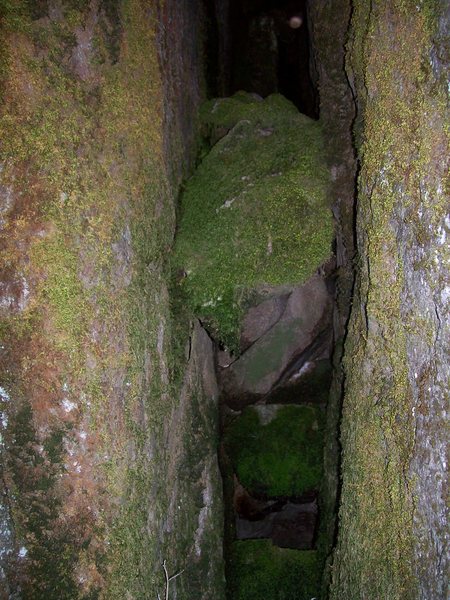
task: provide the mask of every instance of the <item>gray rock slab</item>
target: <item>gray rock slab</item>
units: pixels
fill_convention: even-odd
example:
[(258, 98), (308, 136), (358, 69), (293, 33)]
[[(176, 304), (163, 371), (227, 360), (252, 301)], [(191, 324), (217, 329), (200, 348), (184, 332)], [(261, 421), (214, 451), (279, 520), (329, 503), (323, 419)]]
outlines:
[(251, 345), (265, 334), (277, 323), (284, 313), (290, 295), (282, 295), (270, 298), (249, 309), (244, 318), (242, 323), (241, 338), (240, 343), (242, 352), (248, 349)]
[(309, 549), (313, 548), (317, 518), (317, 504), (316, 501), (304, 504), (298, 504), (290, 502), (286, 502), (280, 511), (270, 512), (261, 519), (253, 521), (236, 516), (236, 536), (238, 540), (251, 539), (272, 539), (273, 543), (280, 547), (298, 549)]
[[(241, 357), (221, 372), (221, 382), (228, 404), (237, 407), (250, 403), (246, 399), (267, 395), (291, 365), (295, 365), (295, 369), (301, 369), (302, 355), (305, 361), (312, 359), (306, 350), (314, 345), (315, 340), (326, 331), (331, 329), (332, 301), (324, 279), (317, 273), (303, 285), (293, 290), (289, 296), (281, 318), (252, 344)], [(272, 305), (270, 312), (273, 320), (277, 314), (276, 305)], [(322, 347), (316, 350), (322, 353)], [(266, 320), (264, 328), (270, 320)]]

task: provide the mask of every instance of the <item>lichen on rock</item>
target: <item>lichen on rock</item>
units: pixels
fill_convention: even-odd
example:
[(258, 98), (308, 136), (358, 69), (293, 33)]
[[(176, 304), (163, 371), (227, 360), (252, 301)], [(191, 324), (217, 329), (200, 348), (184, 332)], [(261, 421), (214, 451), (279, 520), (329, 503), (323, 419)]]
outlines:
[(446, 411), (448, 404), (448, 360), (443, 358), (448, 349), (448, 334), (442, 332), (443, 315), (448, 313), (448, 299), (444, 291), (448, 281), (448, 247), (441, 244), (448, 212), (448, 138), (444, 123), (448, 121), (447, 78), (448, 37), (443, 36), (444, 23), (448, 23), (448, 3), (436, 1), (418, 3), (400, 0), (364, 2), (354, 1), (347, 65), (356, 90), (359, 114), (355, 132), (360, 161), (356, 231), (360, 259), (356, 276), (355, 293), (345, 348), (344, 366), (346, 375), (341, 434), (342, 451), (342, 479), (339, 533), (332, 572), (331, 599), (444, 598), (448, 587), (448, 560), (443, 549), (448, 539), (446, 483)]
[[(175, 222), (174, 197), (179, 175), (189, 158), (172, 155), (169, 169), (163, 108), (178, 110), (181, 97), (165, 97), (174, 71), (167, 71), (164, 83), (158, 51), (163, 44), (171, 47), (180, 33), (157, 23), (176, 18), (192, 34), (202, 16), (189, 4), (166, 1), (161, 15), (156, 3), (143, 0), (46, 2), (0, 1), (2, 46), (0, 53), (1, 104), (0, 109), (1, 156), (0, 187), (2, 292), (7, 296), (0, 306), (1, 328), (1, 519), (9, 528), (2, 536), (8, 551), (0, 554), (0, 596), (31, 598), (156, 598), (161, 589), (163, 558), (171, 568), (182, 568), (196, 542), (201, 554), (189, 576), (176, 583), (178, 598), (208, 597), (212, 587), (220, 598), (223, 583), (221, 573), (219, 508), (220, 490), (215, 454), (216, 435), (212, 395), (202, 388), (201, 360), (195, 363), (193, 350), (189, 370), (192, 385), (183, 397), (183, 417), (178, 423), (176, 452), (169, 457), (170, 423), (180, 404), (180, 388), (173, 380), (173, 329), (168, 296), (169, 270), (166, 254), (172, 243)], [(195, 99), (172, 126), (172, 138), (185, 136), (189, 147), (196, 112)], [(193, 464), (205, 481), (180, 481), (171, 486), (189, 453), (209, 466)], [(189, 69), (189, 85), (194, 99), (200, 95), (200, 82)], [(196, 48), (202, 44), (195, 34), (182, 42)], [(186, 360), (178, 367), (184, 379)], [(187, 514), (182, 527), (175, 519)]]

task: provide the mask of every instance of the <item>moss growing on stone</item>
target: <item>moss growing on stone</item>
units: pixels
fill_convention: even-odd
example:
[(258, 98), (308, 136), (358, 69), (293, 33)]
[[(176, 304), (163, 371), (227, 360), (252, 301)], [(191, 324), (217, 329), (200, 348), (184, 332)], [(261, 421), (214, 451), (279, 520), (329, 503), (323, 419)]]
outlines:
[(329, 257), (333, 232), (332, 220), (326, 196), (329, 177), (324, 164), (320, 124), (299, 113), (291, 103), (279, 95), (269, 96), (264, 102), (240, 93), (232, 98), (211, 101), (202, 109), (203, 121), (207, 127), (222, 127), (231, 131), (216, 144), (187, 184), (182, 202), (180, 223), (173, 260), (183, 277), (181, 281), (186, 300), (196, 314), (202, 318), (216, 337), (233, 349), (237, 349), (238, 326), (243, 307), (251, 291), (259, 286), (302, 283)]
[[(15, 517), (22, 527), (18, 533), (21, 537), (22, 549), (29, 563), (29, 579), (22, 582), (21, 591), (24, 597), (30, 597), (40, 600), (51, 597), (56, 597), (64, 599), (77, 597), (76, 584), (72, 571), (77, 555), (76, 538), (70, 526), (70, 521), (56, 528), (61, 509), (61, 502), (55, 491), (56, 482), (61, 478), (64, 471), (62, 464), (64, 429), (51, 431), (43, 446), (43, 450), (39, 453), (35, 428), (32, 421), (33, 415), (30, 405), (26, 403), (18, 403), (17, 409), (9, 434), (13, 441), (9, 448), (8, 465), (13, 474), (10, 482), (11, 490), (14, 495)], [(12, 572), (7, 568), (6, 572), (9, 580), (13, 579)], [(29, 501), (30, 496), (34, 501)]]
[(298, 110), (293, 104), (280, 95), (274, 94), (268, 97), (266, 101), (262, 101), (257, 95), (247, 93), (243, 91), (239, 91), (231, 97), (215, 99), (205, 102), (201, 108), (200, 117), (205, 131), (211, 132), (215, 127), (220, 128), (223, 132), (226, 128), (230, 129), (243, 119), (256, 120), (262, 121), (279, 108), (287, 114), (298, 115)]
[(308, 600), (318, 596), (320, 571), (315, 551), (301, 551), (274, 547), (269, 540), (236, 541), (232, 546), (228, 570), (229, 597), (233, 600)]
[[(170, 372), (172, 360), (167, 255), (174, 233), (174, 205), (164, 157), (163, 94), (156, 35), (156, 8), (141, 0), (96, 3), (85, 0), (66, 2), (49, 16), (47, 3), (0, 1), (2, 46), (0, 53), (1, 104), (0, 123), (2, 174), (2, 255), (0, 266), (10, 279), (11, 301), (16, 311), (2, 319), (2, 384), (14, 399), (23, 396), (30, 403), (30, 424), (36, 431), (33, 441), (15, 439), (15, 430), (24, 431), (21, 414), (15, 415), (15, 401), (5, 407), (9, 427), (1, 433), (5, 442), (6, 481), (10, 489), (11, 516), (18, 544), (22, 543), (29, 553), (16, 570), (23, 597), (93, 598), (156, 597), (160, 588), (162, 554), (173, 564), (170, 551), (160, 545), (160, 525), (167, 516), (169, 487), (156, 485), (168, 474), (161, 427), (178, 398), (171, 385)], [(38, 485), (46, 490), (35, 512), (37, 494), (25, 469), (32, 460), (45, 472)], [(174, 549), (180, 544), (178, 529), (165, 537), (165, 545)], [(56, 475), (49, 477), (48, 455)], [(18, 447), (17, 457), (7, 458)], [(36, 14), (35, 3), (45, 16)]]
[[(447, 390), (438, 389), (441, 366), (438, 347), (440, 311), (446, 311), (438, 299), (444, 273), (444, 250), (437, 235), (448, 213), (448, 199), (444, 190), (448, 173), (443, 156), (448, 145), (443, 125), (447, 117), (445, 70), (434, 57), (444, 54), (444, 45), (437, 38), (433, 4), (443, 16), (445, 4), (426, 2), (418, 4), (405, 0), (394, 0), (390, 3), (354, 1), (347, 60), (356, 88), (360, 119), (356, 133), (360, 160), (357, 226), (358, 247), (361, 256), (344, 356), (346, 380), (342, 419), (342, 479), (339, 537), (332, 570), (331, 599), (444, 597), (447, 584), (435, 539), (439, 539), (438, 513), (446, 504), (434, 487), (423, 496), (422, 480), (439, 481), (431, 466), (442, 428), (438, 402), (446, 403)], [(420, 411), (436, 410), (424, 435)], [(414, 478), (414, 462), (420, 462), (419, 477)], [(426, 383), (418, 384), (422, 375)]]
[(272, 496), (298, 496), (319, 487), (322, 471), (322, 450), (323, 440), (321, 411), (317, 407), (303, 406), (280, 406), (259, 407), (259, 414), (254, 407), (247, 408), (240, 417), (233, 422), (225, 435), (225, 446), (240, 481), (251, 493)]

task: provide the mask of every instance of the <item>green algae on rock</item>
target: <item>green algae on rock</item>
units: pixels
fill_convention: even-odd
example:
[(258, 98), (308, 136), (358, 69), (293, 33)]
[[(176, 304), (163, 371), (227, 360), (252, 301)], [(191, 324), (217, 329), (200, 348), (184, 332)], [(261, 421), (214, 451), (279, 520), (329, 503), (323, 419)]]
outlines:
[(270, 497), (281, 496), (300, 496), (319, 487), (322, 474), (322, 450), (323, 446), (322, 413), (317, 407), (292, 405), (288, 406), (276, 405), (248, 407), (230, 426), (225, 435), (225, 446), (240, 482), (250, 493), (266, 495)]
[(221, 128), (226, 135), (216, 143), (187, 184), (182, 202), (179, 229), (174, 251), (174, 261), (183, 277), (180, 283), (185, 300), (218, 339), (233, 350), (238, 348), (238, 328), (243, 309), (252, 291), (260, 287), (303, 283), (330, 257), (333, 232), (332, 216), (327, 199), (329, 176), (325, 164), (320, 124), (299, 113), (291, 103), (279, 95), (271, 95), (265, 101), (241, 92), (233, 97), (208, 102), (202, 109), (202, 118), (205, 128)]

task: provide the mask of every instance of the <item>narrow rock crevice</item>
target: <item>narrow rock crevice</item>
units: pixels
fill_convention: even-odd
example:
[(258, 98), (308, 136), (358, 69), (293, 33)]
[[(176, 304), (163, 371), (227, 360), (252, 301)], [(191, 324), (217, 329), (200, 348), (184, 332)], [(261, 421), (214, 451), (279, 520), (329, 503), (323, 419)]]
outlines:
[(229, 79), (229, 94), (242, 89), (258, 94), (264, 97), (272, 93), (279, 92), (295, 104), (299, 111), (313, 118), (317, 118), (319, 111), (318, 95), (311, 68), (311, 51), (309, 35), (307, 0), (287, 0), (281, 1), (273, 0), (245, 1), (231, 0), (229, 4), (231, 51), (231, 65)]
[(0, 597), (5, 599), (156, 598), (213, 600), (319, 600), (441, 599), (447, 588), (446, 408), (448, 403), (448, 241), (447, 158), (449, 5), (443, 0), (416, 3), (399, 0), (108, 0), (13, 2), (1, 1), (0, 188), (0, 321)]
[[(241, 597), (240, 587), (249, 575), (244, 564), (253, 564), (257, 578), (261, 556), (279, 551), (300, 552), (292, 557), (306, 582), (305, 587), (297, 581), (296, 597), (319, 596), (327, 585), (327, 559), (336, 541), (339, 453), (338, 434), (343, 387), (341, 358), (353, 287), (355, 167), (351, 130), (354, 118), (354, 100), (343, 65), (345, 33), (350, 15), (348, 2), (342, 2), (343, 23), (334, 27), (325, 7), (303, 2), (230, 2), (216, 3), (215, 52), (218, 76), (216, 88), (226, 97), (244, 88), (256, 103), (277, 91), (294, 103), (300, 112), (317, 119), (320, 111), (326, 147), (324, 161), (332, 176), (326, 200), (335, 220), (335, 239), (329, 241), (328, 258), (316, 263), (316, 270), (297, 284), (281, 286), (256, 286), (250, 298), (243, 303), (236, 346), (231, 347), (215, 329), (216, 317), (203, 321), (216, 341), (216, 367), (220, 390), (222, 442), (219, 454), (224, 482), (225, 516), (225, 553), (230, 600)], [(248, 134), (238, 120), (213, 117), (205, 134), (210, 145), (217, 144), (223, 153), (234, 137), (244, 139)], [(218, 210), (239, 210), (246, 196), (235, 194), (224, 199)], [(247, 170), (244, 157), (240, 177), (254, 186), (258, 181), (249, 155)], [(227, 100), (215, 100), (211, 112), (219, 115)], [(295, 481), (294, 472), (312, 475), (309, 481)], [(294, 423), (290, 447), (280, 449)], [(314, 457), (308, 456), (302, 441), (316, 448)], [(271, 123), (266, 127), (268, 139), (278, 131)], [(271, 254), (276, 245), (270, 232), (268, 246)], [(217, 300), (207, 299), (203, 306), (220, 304), (220, 295)], [(288, 425), (281, 410), (291, 411)], [(282, 168), (275, 173), (282, 182), (285, 176)], [(305, 182), (304, 175), (297, 175), (300, 186)], [(293, 235), (286, 223), (286, 235)], [(280, 479), (278, 487), (271, 477)]]

